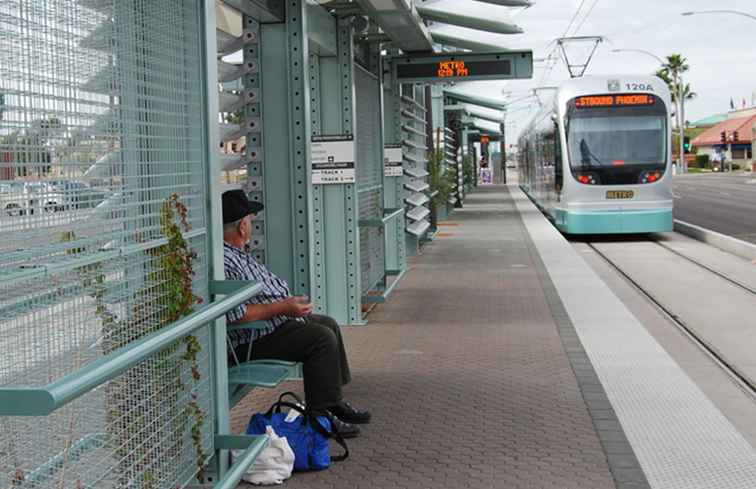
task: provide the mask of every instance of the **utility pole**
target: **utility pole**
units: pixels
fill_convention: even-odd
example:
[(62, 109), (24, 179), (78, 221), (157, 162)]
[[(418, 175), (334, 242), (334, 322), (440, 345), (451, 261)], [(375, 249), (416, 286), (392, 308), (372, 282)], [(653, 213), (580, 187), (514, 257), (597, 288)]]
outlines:
[(685, 116), (684, 105), (684, 85), (682, 75), (678, 74), (678, 102), (679, 132), (680, 130), (679, 139), (679, 166), (681, 173), (687, 173), (687, 164), (685, 160), (684, 149)]

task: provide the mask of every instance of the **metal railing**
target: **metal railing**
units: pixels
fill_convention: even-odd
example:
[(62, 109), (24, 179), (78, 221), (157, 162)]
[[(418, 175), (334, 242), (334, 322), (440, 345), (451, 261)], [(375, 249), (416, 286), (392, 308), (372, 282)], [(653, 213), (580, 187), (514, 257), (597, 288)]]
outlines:
[(211, 293), (230, 293), (225, 298), (211, 303), (186, 317), (167, 326), (159, 331), (135, 341), (104, 356), (78, 370), (64, 376), (42, 387), (32, 388), (0, 388), (0, 416), (45, 416), (101, 385), (123, 372), (212, 321), (222, 316), (231, 309), (241, 304), (254, 295), (262, 288), (261, 284), (254, 282), (210, 282)]

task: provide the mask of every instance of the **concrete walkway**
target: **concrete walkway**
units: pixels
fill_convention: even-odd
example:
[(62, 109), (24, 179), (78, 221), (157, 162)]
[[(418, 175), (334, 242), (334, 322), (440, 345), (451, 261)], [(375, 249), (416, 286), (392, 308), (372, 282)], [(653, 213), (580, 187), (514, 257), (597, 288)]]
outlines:
[[(575, 489), (642, 488), (647, 484), (618, 482), (615, 467), (610, 465), (575, 374), (573, 352), (568, 359), (564, 345), (575, 345), (576, 338), (565, 340), (545, 293), (543, 267), (535, 254), (506, 186), (485, 187), (469, 196), (464, 209), (458, 210), (418, 258), (392, 297), (369, 316), (369, 326), (343, 328), (355, 381), (345, 390), (347, 399), (372, 410), (374, 419), (357, 439), (350, 440), (351, 458), (323, 472), (296, 474), (286, 485), (290, 487), (325, 488), (500, 488)], [(265, 409), (281, 390), (301, 390), (301, 385), (293, 382), (276, 391), (259, 390), (251, 395), (233, 411), (233, 429), (242, 432), (251, 413)]]

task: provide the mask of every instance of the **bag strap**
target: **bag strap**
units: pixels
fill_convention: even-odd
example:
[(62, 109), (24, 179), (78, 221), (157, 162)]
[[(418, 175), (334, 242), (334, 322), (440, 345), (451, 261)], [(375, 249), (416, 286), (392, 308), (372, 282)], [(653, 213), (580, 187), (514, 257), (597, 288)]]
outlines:
[(273, 404), (264, 416), (269, 417), (274, 413), (280, 413), (282, 407), (286, 407), (292, 410), (299, 412), (302, 416), (302, 422), (310, 424), (314, 430), (327, 439), (333, 439), (337, 444), (341, 446), (344, 452), (340, 455), (336, 456), (331, 456), (331, 461), (338, 462), (345, 460), (349, 457), (349, 450), (345, 440), (336, 429), (330, 415), (326, 415), (331, 424), (333, 431), (329, 431), (324, 428), (318, 419), (318, 415), (307, 409), (303, 409), (298, 405), (284, 401), (279, 401)]
[(312, 413), (308, 413), (311, 419), (310, 423), (316, 431), (327, 439), (332, 439), (343, 448), (343, 454), (336, 456), (331, 456), (331, 460), (335, 462), (340, 462), (346, 460), (349, 456), (349, 450), (345, 440), (336, 429), (330, 416), (326, 416), (329, 420), (331, 422), (332, 432), (330, 432), (323, 427), (317, 418), (317, 415)]
[(300, 405), (305, 406), (305, 404), (299, 396), (293, 392), (289, 391), (283, 393), (279, 396), (278, 401), (279, 402), (283, 401), (285, 397), (291, 397), (296, 401), (295, 403)]
[(274, 413), (282, 413), (282, 407), (286, 407), (292, 410), (299, 412), (305, 419), (309, 412), (296, 404), (284, 401), (279, 400), (272, 405), (264, 416), (269, 417)]

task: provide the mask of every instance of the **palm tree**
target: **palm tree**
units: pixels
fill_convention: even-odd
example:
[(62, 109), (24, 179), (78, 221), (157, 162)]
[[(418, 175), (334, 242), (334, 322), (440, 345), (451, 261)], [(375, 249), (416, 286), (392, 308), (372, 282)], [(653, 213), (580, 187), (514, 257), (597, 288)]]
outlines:
[[(691, 91), (689, 85), (682, 84), (682, 74), (689, 70), (687, 59), (680, 54), (675, 53), (667, 56), (666, 61), (656, 73), (662, 79), (670, 86), (670, 90), (672, 94), (672, 99), (677, 109), (676, 111), (678, 128), (680, 132), (680, 166), (683, 172), (685, 172), (685, 164), (683, 155), (682, 144), (685, 116), (684, 105), (685, 101), (695, 97), (695, 93)], [(682, 100), (679, 99), (682, 92)]]
[[(679, 91), (674, 82), (667, 73), (662, 69), (658, 69), (655, 75), (663, 80), (669, 87), (671, 94), (672, 101), (676, 106), (679, 95)], [(683, 88), (684, 100), (686, 101), (691, 100), (697, 97), (699, 95), (691, 90), (690, 84), (686, 83)]]

